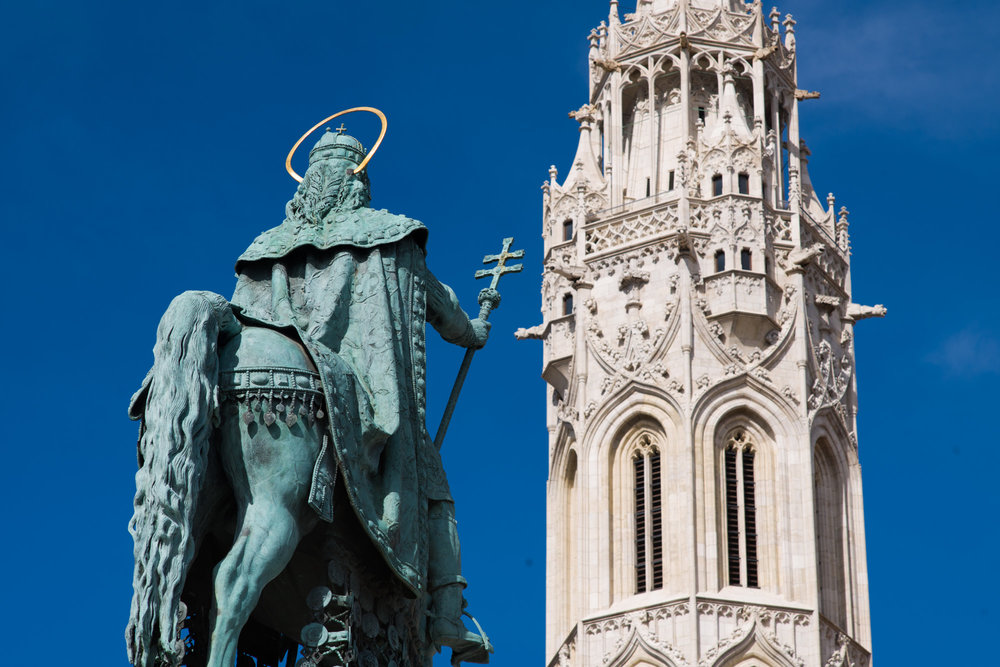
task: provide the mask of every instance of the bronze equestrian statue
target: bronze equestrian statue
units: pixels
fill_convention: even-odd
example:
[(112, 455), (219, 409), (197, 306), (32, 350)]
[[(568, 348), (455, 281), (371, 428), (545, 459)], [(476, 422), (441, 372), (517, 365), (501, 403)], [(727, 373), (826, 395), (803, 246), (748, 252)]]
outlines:
[(465, 605), (454, 506), (440, 456), (425, 427), (425, 323), (430, 323), (445, 340), (472, 349), (484, 346), (490, 327), (484, 316), (470, 320), (451, 289), (435, 278), (425, 264), (426, 227), (416, 220), (369, 207), (370, 189), (363, 146), (352, 136), (328, 130), (310, 152), (309, 165), (280, 225), (260, 235), (237, 261), (238, 282), (231, 301), (210, 292), (187, 292), (173, 299), (158, 327), (153, 366), (130, 404), (130, 417), (141, 421), (135, 512), (129, 527), (135, 542), (134, 594), (127, 638), (129, 660), (137, 667), (188, 665), (233, 667), (245, 625), (303, 647), (303, 665), (428, 665), (435, 650), (451, 647), (453, 662), (487, 663), (493, 647), (484, 632), (467, 630), (461, 619)]

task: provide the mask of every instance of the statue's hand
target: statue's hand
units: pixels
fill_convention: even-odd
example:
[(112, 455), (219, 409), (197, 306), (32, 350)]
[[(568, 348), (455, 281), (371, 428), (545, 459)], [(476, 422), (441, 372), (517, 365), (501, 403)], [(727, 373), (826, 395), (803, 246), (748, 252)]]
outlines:
[(487, 320), (477, 318), (470, 320), (470, 333), (467, 344), (464, 346), (474, 349), (480, 349), (486, 344), (491, 326)]

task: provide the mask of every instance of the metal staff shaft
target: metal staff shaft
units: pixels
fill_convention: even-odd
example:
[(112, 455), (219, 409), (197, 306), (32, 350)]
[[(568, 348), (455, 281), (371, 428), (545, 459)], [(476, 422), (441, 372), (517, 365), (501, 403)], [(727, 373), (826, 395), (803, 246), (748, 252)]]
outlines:
[[(465, 353), (440, 423), (434, 441), (435, 447), (440, 450), (445, 435), (454, 411), (462, 388), (476, 350), (469, 347)], [(479, 319), (486, 321), (492, 309), (499, 304), (499, 295), (495, 290), (491, 290), (496, 296), (495, 303), (483, 299), (483, 294), (489, 290), (483, 290), (480, 295), (481, 309)]]
[[(524, 256), (524, 250), (510, 251), (510, 247), (513, 241), (513, 237), (504, 238), (501, 253), (494, 255), (487, 255), (483, 260), (484, 264), (498, 263), (494, 267), (477, 271), (475, 275), (476, 279), (487, 277), (492, 277), (490, 286), (480, 291), (478, 299), (480, 306), (479, 320), (487, 321), (491, 311), (498, 307), (500, 300), (500, 296), (496, 289), (500, 277), (508, 273), (521, 272), (522, 264), (510, 265), (505, 264), (508, 259), (518, 259)], [(440, 449), (472, 360), (475, 350), (470, 347), (465, 354), (434, 440), (435, 448)]]

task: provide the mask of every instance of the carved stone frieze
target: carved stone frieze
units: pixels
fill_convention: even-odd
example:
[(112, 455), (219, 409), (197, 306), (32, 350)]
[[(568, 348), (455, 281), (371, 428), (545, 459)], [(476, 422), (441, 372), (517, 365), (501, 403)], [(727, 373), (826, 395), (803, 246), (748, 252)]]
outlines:
[(751, 46), (753, 37), (753, 21), (751, 17), (745, 14), (738, 14), (732, 13), (720, 7), (716, 9), (708, 9), (704, 10), (692, 8), (688, 9), (688, 36), (693, 37), (701, 37), (721, 42), (728, 42)]
[(674, 259), (677, 255), (677, 248), (668, 240), (644, 246), (632, 251), (595, 260), (588, 261), (587, 265), (596, 275), (614, 276), (621, 267), (643, 266), (646, 261), (655, 264), (659, 262), (661, 258)]
[(585, 230), (585, 253), (592, 254), (631, 243), (646, 238), (651, 238), (662, 235), (677, 228), (678, 224), (677, 208), (676, 203), (652, 210), (627, 216), (601, 225), (595, 226)]
[(677, 7), (666, 12), (657, 14), (644, 13), (637, 15), (631, 15), (632, 19), (618, 26), (616, 31), (620, 46), (619, 56), (639, 51), (669, 39), (677, 39), (679, 32)]
[(755, 643), (767, 652), (779, 654), (782, 658), (802, 667), (805, 667), (805, 661), (797, 654), (795, 647), (783, 641), (778, 635), (778, 627), (792, 629), (810, 625), (811, 621), (808, 614), (793, 611), (774, 609), (752, 605), (737, 605), (722, 603), (698, 603), (698, 611), (700, 615), (711, 615), (737, 619), (737, 627), (732, 633), (725, 637), (720, 638), (717, 644), (706, 652), (698, 663), (698, 667), (712, 667), (721, 659), (739, 653), (744, 647), (748, 648)]
[(690, 605), (686, 601), (662, 605), (583, 623), (584, 637), (592, 655), (601, 656), (601, 664), (615, 666), (627, 664), (632, 656), (639, 651), (653, 654), (653, 658), (658, 653), (672, 662), (678, 667), (687, 667), (691, 665), (686, 656), (669, 642), (667, 629), (674, 620), (690, 613)]

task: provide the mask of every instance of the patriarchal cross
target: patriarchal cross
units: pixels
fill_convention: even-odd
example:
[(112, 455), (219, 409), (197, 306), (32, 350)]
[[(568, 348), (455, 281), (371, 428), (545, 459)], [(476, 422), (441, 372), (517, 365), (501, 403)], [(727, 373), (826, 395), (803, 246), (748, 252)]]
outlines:
[(519, 250), (509, 253), (509, 249), (513, 241), (513, 237), (508, 237), (503, 240), (503, 246), (500, 254), (484, 256), (483, 264), (489, 264), (494, 261), (498, 262), (496, 266), (490, 269), (484, 269), (478, 270), (475, 274), (475, 278), (478, 279), (492, 275), (493, 278), (489, 289), (495, 289), (501, 276), (508, 273), (520, 272), (523, 268), (521, 264), (508, 266), (505, 264), (508, 259), (520, 259), (524, 257), (524, 250)]
[[(492, 276), (491, 285), (480, 291), (478, 299), (480, 306), (479, 320), (487, 320), (491, 311), (497, 308), (500, 302), (500, 296), (496, 288), (501, 276), (510, 273), (522, 272), (522, 264), (506, 265), (508, 259), (519, 259), (524, 257), (524, 250), (509, 251), (513, 241), (513, 237), (508, 237), (503, 240), (502, 251), (498, 254), (484, 256), (483, 263), (488, 265), (493, 262), (498, 262), (493, 268), (477, 270), (475, 274), (476, 279)], [(434, 441), (435, 446), (440, 449), (441, 445), (474, 354), (475, 350), (470, 348), (466, 352), (446, 407)]]

